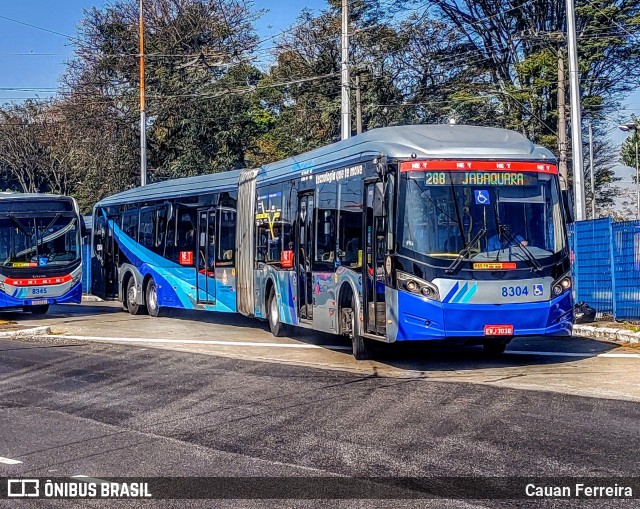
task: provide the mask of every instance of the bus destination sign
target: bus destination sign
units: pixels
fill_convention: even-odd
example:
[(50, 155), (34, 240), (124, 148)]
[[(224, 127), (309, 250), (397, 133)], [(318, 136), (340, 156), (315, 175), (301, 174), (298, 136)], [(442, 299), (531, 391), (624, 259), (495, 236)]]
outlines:
[(424, 172), (425, 185), (471, 185), (494, 186), (518, 186), (535, 185), (538, 179), (535, 175), (513, 172), (489, 172), (485, 171), (475, 172)]
[(400, 168), (402, 172), (415, 171), (467, 171), (469, 172), (478, 171), (528, 172), (539, 173), (558, 174), (557, 165), (541, 162), (517, 161), (497, 161), (449, 160), (425, 160), (421, 161), (401, 161)]

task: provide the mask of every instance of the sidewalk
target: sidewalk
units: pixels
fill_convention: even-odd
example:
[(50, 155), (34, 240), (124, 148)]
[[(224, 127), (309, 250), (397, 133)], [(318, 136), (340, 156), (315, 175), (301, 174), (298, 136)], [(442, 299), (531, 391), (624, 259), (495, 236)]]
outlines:
[(640, 345), (640, 332), (635, 332), (616, 322), (595, 322), (592, 324), (577, 324), (573, 326), (573, 333), (574, 335), (596, 340), (611, 342), (624, 345)]

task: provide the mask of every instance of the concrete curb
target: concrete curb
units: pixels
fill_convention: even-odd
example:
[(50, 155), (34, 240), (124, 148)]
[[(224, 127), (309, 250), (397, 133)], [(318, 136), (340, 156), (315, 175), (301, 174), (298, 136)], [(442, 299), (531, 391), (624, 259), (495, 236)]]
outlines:
[(27, 329), (23, 329), (10, 331), (0, 331), (0, 338), (14, 338), (31, 337), (51, 334), (51, 328), (48, 326), (40, 326)]
[(82, 299), (83, 302), (104, 302), (104, 299), (98, 297), (94, 295), (88, 294), (83, 294)]
[(640, 334), (626, 329), (613, 328), (609, 327), (600, 327), (588, 325), (573, 325), (573, 332), (574, 334), (592, 339), (613, 342), (626, 345), (640, 345)]

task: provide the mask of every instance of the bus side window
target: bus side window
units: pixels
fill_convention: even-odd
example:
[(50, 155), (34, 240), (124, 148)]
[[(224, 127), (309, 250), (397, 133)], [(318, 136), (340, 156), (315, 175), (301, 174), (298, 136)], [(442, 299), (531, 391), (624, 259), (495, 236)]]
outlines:
[(358, 180), (352, 180), (341, 183), (341, 187), (338, 224), (339, 224), (338, 241), (339, 259), (341, 264), (350, 267), (357, 267), (361, 265), (362, 261), (362, 211), (363, 207), (362, 200), (362, 181)]
[(146, 208), (141, 211), (140, 217), (139, 236), (139, 244), (148, 249), (152, 249), (154, 246), (155, 215), (155, 208)]
[(333, 264), (335, 260), (336, 238), (336, 219), (337, 197), (337, 186), (335, 182), (319, 185), (317, 191), (318, 197), (316, 202), (315, 217), (316, 221), (315, 238), (316, 245), (315, 254), (315, 263)]
[[(174, 255), (174, 261), (181, 263), (181, 252), (191, 253), (191, 260), (195, 261), (196, 243), (196, 210), (183, 207), (179, 207), (177, 211), (177, 237), (176, 241), (177, 245)], [(185, 263), (180, 264), (185, 266)]]
[(122, 225), (122, 229), (126, 235), (127, 235), (137, 242), (138, 240), (138, 231), (139, 209), (135, 208), (127, 211), (123, 214)]
[(256, 261), (261, 262), (265, 262), (272, 265), (280, 265), (281, 261), (283, 224), (282, 219), (282, 184), (267, 186), (258, 190), (258, 197), (256, 203)]
[(236, 225), (236, 212), (231, 210), (219, 209), (218, 212), (218, 219), (219, 223), (218, 234), (219, 238), (218, 243), (218, 250), (217, 263), (223, 265), (233, 265), (235, 259)]

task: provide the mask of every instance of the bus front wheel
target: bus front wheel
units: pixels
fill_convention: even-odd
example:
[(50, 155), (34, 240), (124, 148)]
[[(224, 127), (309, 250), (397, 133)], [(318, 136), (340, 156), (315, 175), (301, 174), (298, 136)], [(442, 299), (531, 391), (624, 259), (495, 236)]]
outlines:
[(352, 344), (352, 351), (353, 355), (356, 360), (368, 360), (373, 359), (374, 355), (373, 347), (374, 348), (373, 342), (359, 335), (357, 331), (357, 323), (356, 319), (357, 315), (357, 309), (355, 300), (355, 296), (352, 300), (352, 305), (350, 315), (350, 320)]
[(280, 337), (285, 335), (285, 325), (280, 321), (278, 305), (276, 296), (274, 288), (272, 287), (269, 292), (269, 296), (267, 300), (267, 306), (268, 320), (271, 333), (276, 337)]
[(158, 298), (157, 287), (153, 278), (152, 278), (147, 282), (146, 289), (146, 298), (145, 300), (147, 307), (148, 314), (153, 317), (158, 317), (161, 313), (161, 309), (159, 305)]
[(146, 307), (137, 303), (138, 290), (135, 281), (134, 277), (130, 277), (127, 284), (126, 294), (125, 297), (127, 301), (127, 309), (131, 315), (140, 315), (146, 313)]

